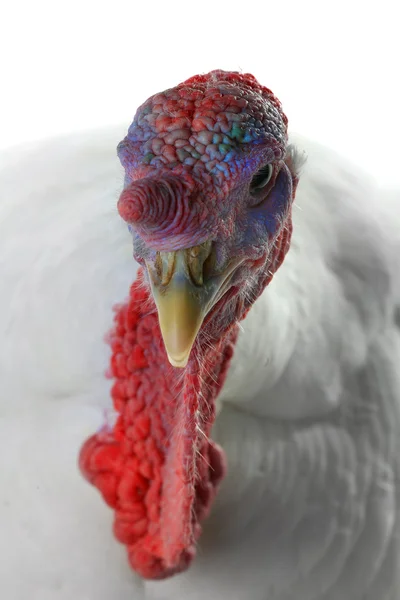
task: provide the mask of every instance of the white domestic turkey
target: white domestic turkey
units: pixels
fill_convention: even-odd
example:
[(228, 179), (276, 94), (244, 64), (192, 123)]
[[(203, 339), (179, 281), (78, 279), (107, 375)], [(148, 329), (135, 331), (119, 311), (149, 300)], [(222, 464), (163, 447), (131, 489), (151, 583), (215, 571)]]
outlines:
[(241, 324), (239, 338), (223, 389), (218, 398), (212, 437), (225, 451), (228, 469), (197, 544), (197, 555), (188, 570), (159, 581), (143, 580), (129, 567), (124, 549), (112, 536), (112, 513), (78, 471), (77, 458), (83, 441), (106, 424), (111, 429), (116, 419), (110, 400), (110, 381), (104, 377), (110, 350), (103, 340), (112, 323), (112, 306), (124, 301), (138, 269), (132, 257), (132, 237), (117, 211), (117, 198), (126, 182), (114, 150), (126, 128), (64, 137), (8, 151), (1, 158), (0, 240), (1, 313), (0, 374), (1, 387), (0, 424), (0, 578), (4, 600), (145, 600), (223, 600), (396, 600), (400, 598), (399, 483), (400, 447), (400, 351), (399, 318), (400, 214), (397, 195), (382, 192), (368, 177), (325, 148), (294, 135), (289, 140), (306, 156), (293, 204), (293, 237), (285, 260)]

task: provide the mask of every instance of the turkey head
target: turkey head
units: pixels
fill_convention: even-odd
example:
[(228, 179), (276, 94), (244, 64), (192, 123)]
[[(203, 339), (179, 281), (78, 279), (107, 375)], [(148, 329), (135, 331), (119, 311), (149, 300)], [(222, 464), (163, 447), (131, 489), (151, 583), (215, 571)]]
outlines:
[(251, 75), (213, 71), (207, 75), (194, 77), (175, 87), (153, 96), (139, 108), (127, 136), (118, 146), (118, 153), (126, 173), (125, 186), (118, 203), (119, 213), (132, 229), (135, 258), (144, 265), (158, 312), (162, 334), (171, 365), (185, 367), (199, 331), (210, 341), (219, 339), (228, 325), (240, 319), (264, 288), (286, 251), (291, 229), (290, 211), (297, 180), (293, 149), (287, 147), (287, 120), (277, 99)]

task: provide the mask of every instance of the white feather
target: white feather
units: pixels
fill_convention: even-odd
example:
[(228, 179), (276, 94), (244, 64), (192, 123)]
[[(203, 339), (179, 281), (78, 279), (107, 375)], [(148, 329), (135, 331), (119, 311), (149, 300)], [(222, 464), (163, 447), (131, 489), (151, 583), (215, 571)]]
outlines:
[(113, 303), (123, 301), (135, 274), (130, 238), (116, 211), (116, 200), (124, 179), (114, 149), (125, 131), (121, 130), (64, 138), (8, 152), (1, 157), (0, 200), (0, 337), (0, 529), (0, 579), (6, 600), (107, 600), (111, 599), (218, 600), (394, 600), (400, 599), (399, 515), (400, 409), (400, 337), (396, 323), (400, 302), (400, 212), (397, 207), (399, 194), (386, 194), (356, 169), (325, 149), (296, 137), (293, 142), (308, 153), (294, 207), (294, 233), (291, 249), (281, 269), (245, 319), (230, 373), (218, 403), (219, 414), (212, 434), (228, 453), (229, 472), (204, 532), (196, 562), (187, 573), (163, 582), (143, 584), (128, 568), (124, 550), (112, 539), (112, 516), (95, 491), (82, 480), (75, 463), (81, 442), (103, 423), (109, 404), (109, 383), (103, 376), (109, 354), (103, 339), (111, 324)]

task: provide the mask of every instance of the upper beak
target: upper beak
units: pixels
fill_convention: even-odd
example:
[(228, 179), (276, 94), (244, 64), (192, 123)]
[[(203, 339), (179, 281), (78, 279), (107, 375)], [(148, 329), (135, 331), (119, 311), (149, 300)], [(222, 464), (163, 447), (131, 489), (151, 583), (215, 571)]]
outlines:
[(171, 252), (158, 252), (155, 262), (146, 262), (153, 295), (158, 312), (160, 328), (170, 363), (176, 367), (185, 367), (198, 332), (206, 315), (223, 294), (228, 275), (232, 273), (233, 268), (216, 277), (207, 277), (204, 267), (207, 259), (211, 259), (212, 245), (210, 241), (198, 246), (187, 249)]

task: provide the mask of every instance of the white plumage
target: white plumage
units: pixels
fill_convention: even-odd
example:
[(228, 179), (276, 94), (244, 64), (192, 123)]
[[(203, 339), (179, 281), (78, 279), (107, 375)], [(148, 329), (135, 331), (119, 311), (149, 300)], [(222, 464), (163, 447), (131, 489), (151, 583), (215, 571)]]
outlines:
[(109, 353), (102, 336), (110, 329), (113, 304), (124, 300), (135, 275), (130, 236), (115, 210), (124, 176), (114, 153), (124, 129), (54, 140), (6, 153), (1, 159), (0, 251), (0, 377), (2, 393), (0, 409), (0, 579), (5, 600), (141, 600), (145, 599), (186, 600), (399, 600), (400, 596), (400, 472), (400, 333), (395, 318), (399, 318), (400, 216), (396, 195), (383, 194), (370, 180), (327, 150), (299, 138), (294, 141), (308, 156), (295, 200), (293, 241), (283, 265), (244, 322), (229, 376), (218, 403), (218, 417), (212, 435), (228, 452), (229, 471), (204, 532), (196, 561), (188, 572), (163, 582), (142, 583), (128, 568), (124, 550), (111, 536), (112, 515), (78, 473), (76, 458), (82, 441), (110, 417), (109, 382), (103, 376)]

